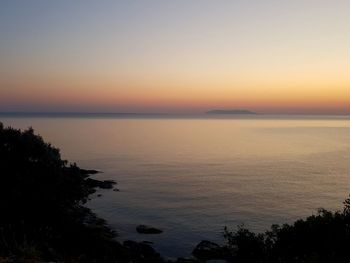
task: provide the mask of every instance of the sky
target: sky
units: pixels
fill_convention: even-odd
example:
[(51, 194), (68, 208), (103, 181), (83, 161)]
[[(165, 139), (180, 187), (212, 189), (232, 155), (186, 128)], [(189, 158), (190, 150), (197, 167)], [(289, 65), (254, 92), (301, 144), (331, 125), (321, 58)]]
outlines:
[(198, 113), (213, 109), (248, 109), (263, 113), (350, 114), (350, 1), (346, 0), (214, 0), (179, 0), (175, 1), (137, 0), (114, 1), (70, 0), (51, 1), (41, 0), (0, 0), (0, 111), (51, 112), (119, 112)]

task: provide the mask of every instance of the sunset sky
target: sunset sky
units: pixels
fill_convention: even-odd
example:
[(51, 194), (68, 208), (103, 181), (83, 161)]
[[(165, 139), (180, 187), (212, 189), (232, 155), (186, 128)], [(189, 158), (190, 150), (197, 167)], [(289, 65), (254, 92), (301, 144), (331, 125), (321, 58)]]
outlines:
[(350, 114), (350, 0), (233, 0), (229, 1), (217, 0), (206, 1), (202, 0), (155, 1), (151, 0), (91, 1), (1, 0), (0, 5), (0, 111), (48, 111), (197, 113), (216, 108), (230, 109), (243, 108), (263, 113), (287, 113)]

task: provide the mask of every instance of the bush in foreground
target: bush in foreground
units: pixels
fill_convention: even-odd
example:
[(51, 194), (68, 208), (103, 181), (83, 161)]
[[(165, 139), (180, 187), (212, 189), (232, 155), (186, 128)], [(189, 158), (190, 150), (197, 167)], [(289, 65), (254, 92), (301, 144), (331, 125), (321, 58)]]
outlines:
[(280, 226), (276, 225), (272, 226), (270, 230), (262, 234), (256, 234), (241, 226), (237, 232), (231, 232), (225, 229), (226, 246), (225, 247), (229, 255), (225, 257), (233, 262), (289, 263), (341, 263), (350, 262), (350, 198), (344, 202), (344, 211), (332, 212), (323, 209), (319, 210), (316, 215), (310, 216), (303, 220), (298, 220), (291, 225), (287, 224)]
[[(0, 122), (0, 261), (9, 262), (38, 262), (45, 261), (68, 262), (130, 262), (130, 258), (135, 262), (143, 262), (144, 257), (141, 253), (136, 254), (130, 249), (114, 240), (115, 234), (106, 224), (104, 220), (98, 217), (89, 209), (84, 206), (90, 195), (96, 191), (96, 187), (110, 188), (113, 182), (107, 181), (100, 181), (88, 178), (93, 171), (82, 170), (75, 165), (61, 159), (59, 150), (46, 142), (30, 128), (24, 131), (11, 128), (5, 128)], [(155, 253), (151, 255), (148, 252), (148, 256), (153, 256), (156, 263), (159, 259)]]
[[(31, 129), (23, 131), (11, 128), (5, 128), (0, 122), (0, 262), (113, 262), (156, 263), (165, 261), (150, 246), (132, 241), (127, 241), (121, 244), (114, 239), (115, 233), (108, 227), (103, 219), (99, 218), (89, 209), (84, 206), (90, 195), (96, 191), (96, 187), (110, 188), (114, 182), (93, 180), (88, 176), (95, 171), (84, 170), (61, 159), (59, 150), (46, 142)], [(193, 259), (180, 259), (176, 262), (204, 262), (209, 259), (220, 258), (229, 262), (246, 263), (341, 263), (350, 262), (350, 198), (344, 202), (344, 211), (332, 212), (321, 209), (317, 214), (289, 225), (275, 225), (267, 232), (258, 235), (242, 227), (234, 233), (226, 229), (224, 234), (226, 242), (222, 247), (208, 241), (202, 241), (193, 252), (200, 261)]]

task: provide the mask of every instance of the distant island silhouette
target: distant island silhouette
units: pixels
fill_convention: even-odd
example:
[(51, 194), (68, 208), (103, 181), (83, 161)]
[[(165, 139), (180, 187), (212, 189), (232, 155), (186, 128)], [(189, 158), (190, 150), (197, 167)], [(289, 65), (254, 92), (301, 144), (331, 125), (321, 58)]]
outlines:
[(216, 110), (211, 110), (206, 112), (206, 114), (256, 114), (258, 113), (249, 110), (241, 109), (234, 109), (228, 110), (214, 109)]

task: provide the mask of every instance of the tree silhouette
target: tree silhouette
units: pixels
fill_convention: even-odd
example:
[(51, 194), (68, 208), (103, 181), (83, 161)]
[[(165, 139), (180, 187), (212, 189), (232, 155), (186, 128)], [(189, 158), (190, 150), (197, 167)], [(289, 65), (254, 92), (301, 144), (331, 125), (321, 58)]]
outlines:
[(121, 245), (113, 240), (115, 234), (106, 226), (105, 221), (99, 218), (89, 209), (82, 205), (88, 200), (89, 195), (95, 192), (97, 185), (93, 183), (99, 181), (90, 179), (87, 172), (61, 158), (59, 150), (43, 140), (41, 136), (34, 134), (32, 127), (24, 131), (11, 128), (5, 128), (0, 122), (0, 209), (1, 213), (0, 222), (0, 255), (9, 258), (15, 258), (14, 262), (19, 262), (22, 257), (25, 263), (30, 258), (39, 258), (43, 260), (50, 260), (79, 261), (83, 260), (89, 262), (112, 262), (122, 257)]

